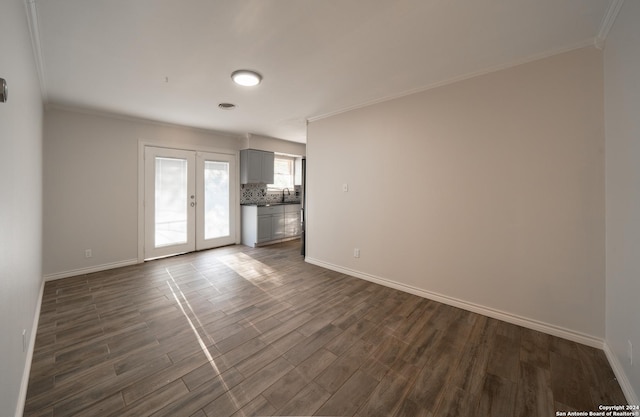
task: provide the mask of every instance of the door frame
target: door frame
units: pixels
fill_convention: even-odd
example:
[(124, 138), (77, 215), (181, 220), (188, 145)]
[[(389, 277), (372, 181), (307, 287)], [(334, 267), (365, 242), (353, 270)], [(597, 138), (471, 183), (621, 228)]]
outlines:
[(137, 250), (137, 263), (144, 263), (145, 227), (145, 163), (144, 156), (146, 146), (177, 150), (214, 153), (229, 155), (235, 157), (235, 168), (230, 175), (233, 175), (233, 179), (238, 189), (235, 193), (231, 203), (236, 217), (235, 230), (231, 233), (235, 235), (235, 244), (240, 244), (241, 240), (240, 233), (241, 216), (240, 207), (240, 194), (239, 189), (240, 185), (239, 150), (232, 150), (212, 147), (193, 145), (182, 145), (176, 146), (176, 143), (150, 140), (138, 139), (138, 184), (137, 189), (138, 201), (137, 205), (138, 213)]

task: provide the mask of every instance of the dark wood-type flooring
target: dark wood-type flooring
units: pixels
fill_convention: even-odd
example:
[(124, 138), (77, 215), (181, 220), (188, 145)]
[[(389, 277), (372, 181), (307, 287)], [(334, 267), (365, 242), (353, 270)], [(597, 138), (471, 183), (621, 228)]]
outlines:
[(595, 411), (600, 404), (624, 404), (624, 396), (602, 351), (357, 279), (305, 263), (299, 253), (299, 241), (262, 248), (234, 246), (159, 260), (113, 270), (48, 282), (45, 288), (24, 416), (172, 416), (217, 417), (254, 415), (397, 416), (554, 416), (556, 410)]

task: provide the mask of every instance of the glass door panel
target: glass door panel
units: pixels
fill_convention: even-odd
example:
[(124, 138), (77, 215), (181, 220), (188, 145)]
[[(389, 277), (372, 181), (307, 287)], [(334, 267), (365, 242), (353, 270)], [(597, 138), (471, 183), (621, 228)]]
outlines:
[(181, 159), (161, 157), (155, 157), (155, 164), (155, 248), (170, 245), (187, 243), (188, 203), (188, 182), (188, 164), (186, 159)]
[(145, 249), (144, 258), (149, 259), (193, 251), (196, 245), (195, 226), (195, 165), (196, 160), (194, 152), (160, 148), (145, 147)]
[(204, 249), (236, 243), (236, 211), (237, 207), (236, 194), (237, 185), (236, 180), (235, 156), (223, 154), (198, 152), (197, 162), (198, 160), (197, 177), (199, 206), (197, 222), (197, 250)]
[(205, 206), (204, 211), (204, 236), (205, 240), (227, 236), (230, 234), (230, 224), (229, 213), (230, 209), (229, 194), (229, 163), (216, 161), (204, 161), (204, 202)]

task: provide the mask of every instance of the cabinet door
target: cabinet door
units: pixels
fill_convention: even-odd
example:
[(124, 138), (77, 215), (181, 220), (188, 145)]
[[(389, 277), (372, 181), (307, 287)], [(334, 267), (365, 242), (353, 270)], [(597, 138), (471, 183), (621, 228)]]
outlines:
[(264, 215), (262, 216), (258, 216), (257, 229), (258, 229), (257, 234), (257, 242), (263, 242), (267, 241), (272, 240), (272, 215)]
[(273, 152), (261, 152), (261, 182), (267, 184), (274, 184), (274, 161), (275, 157)]
[(262, 172), (262, 156), (260, 151), (250, 150), (240, 150), (240, 174), (241, 184), (252, 184), (261, 182)]
[(302, 230), (301, 229), (301, 215), (300, 211), (299, 211), (294, 214), (293, 231), (293, 236), (297, 236), (301, 235)]
[(240, 151), (241, 171), (241, 184), (256, 184), (260, 183), (267, 184), (272, 184), (274, 180), (274, 152), (269, 152), (249, 149)]
[(285, 229), (286, 237), (290, 237), (297, 236), (301, 234), (301, 228), (300, 221), (301, 219), (300, 212), (287, 212), (285, 215)]
[(281, 239), (285, 237), (285, 219), (284, 214), (278, 214), (276, 215), (272, 215), (271, 219), (272, 229), (272, 239)]
[(248, 179), (249, 183), (260, 183), (262, 179), (262, 156), (261, 152), (255, 151), (248, 151)]

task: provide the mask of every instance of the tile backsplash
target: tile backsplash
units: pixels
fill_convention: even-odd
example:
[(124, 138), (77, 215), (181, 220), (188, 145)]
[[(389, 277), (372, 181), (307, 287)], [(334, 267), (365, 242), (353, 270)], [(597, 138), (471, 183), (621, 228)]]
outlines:
[[(268, 190), (267, 185), (265, 184), (242, 184), (240, 192), (240, 204), (264, 204), (282, 202), (282, 198), (283, 194), (282, 191)], [(301, 198), (301, 186), (294, 186), (294, 188), (290, 190), (290, 195), (286, 191), (284, 192), (285, 202), (300, 202)]]

